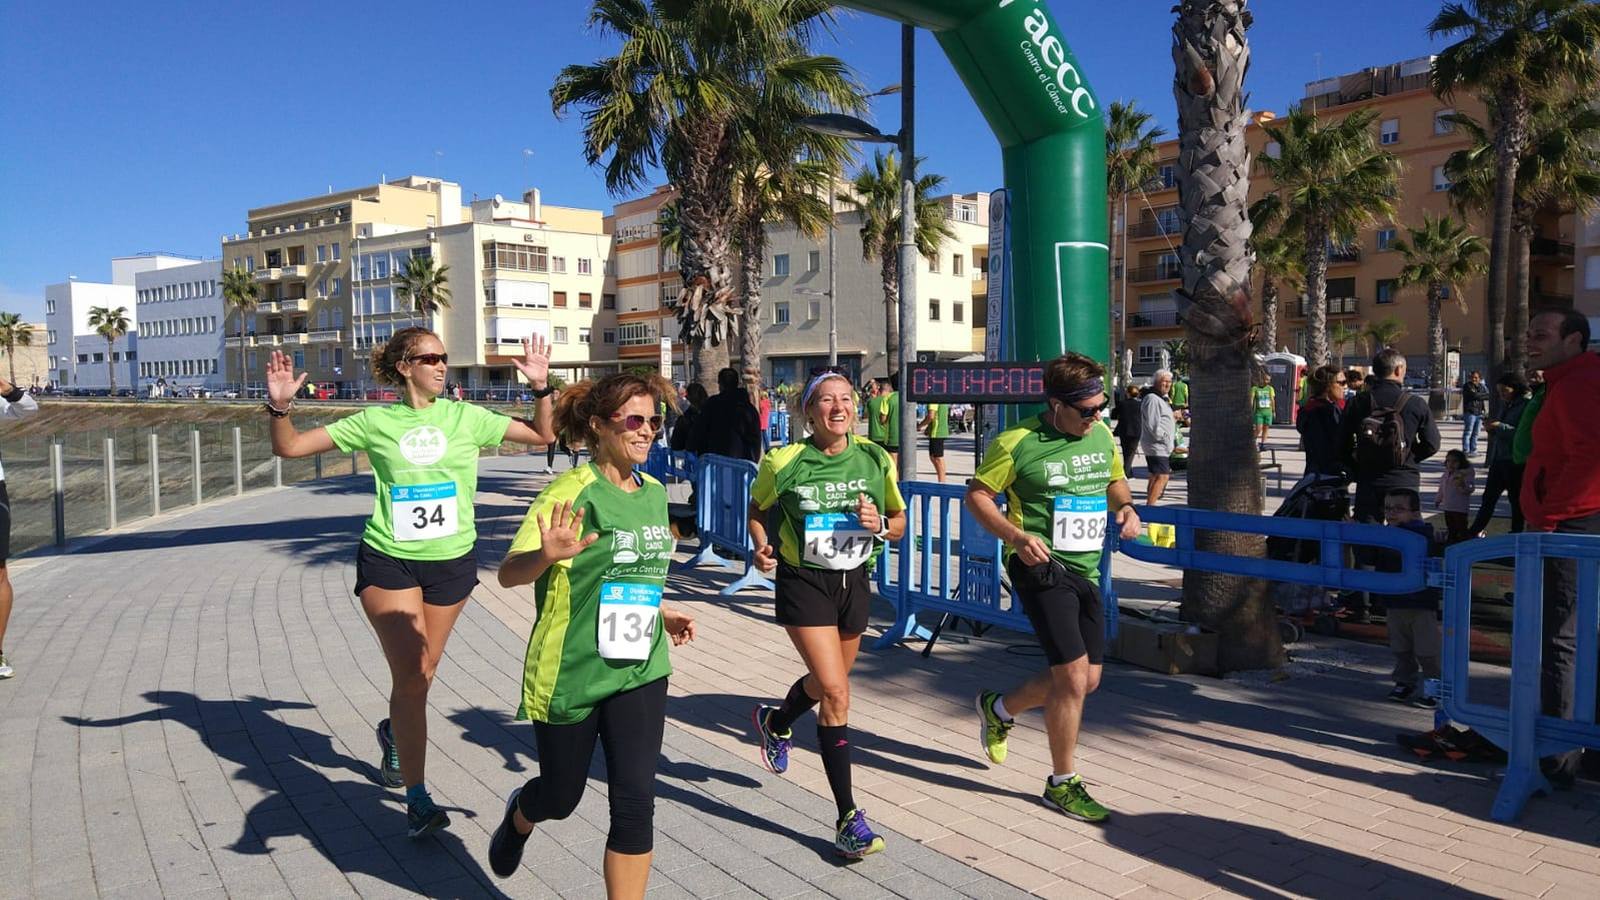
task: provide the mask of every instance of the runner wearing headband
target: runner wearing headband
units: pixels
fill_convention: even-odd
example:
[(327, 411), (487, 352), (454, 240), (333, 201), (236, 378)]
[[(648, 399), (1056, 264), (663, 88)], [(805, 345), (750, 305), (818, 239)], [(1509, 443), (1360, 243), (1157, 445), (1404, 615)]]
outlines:
[[(1074, 757), (1085, 697), (1100, 684), (1104, 644), (1104, 615), (1096, 582), (1110, 511), (1125, 540), (1137, 537), (1140, 526), (1114, 437), (1099, 417), (1106, 404), (1102, 366), (1084, 355), (1071, 352), (1048, 363), (1045, 373), (1046, 411), (996, 436), (967, 490), (967, 505), (976, 521), (1003, 541), (1012, 584), (1050, 666), (1004, 695), (988, 689), (977, 696), (981, 744), (990, 762), (1001, 764), (1007, 756), (1006, 738), (1017, 714), (1043, 705), (1053, 769), (1042, 796), (1045, 804), (1081, 821), (1102, 822), (1110, 813), (1090, 797), (1075, 768)], [(1007, 510), (1002, 514), (994, 499), (1004, 492)]]
[(533, 422), (442, 397), (449, 359), (438, 336), (427, 328), (413, 327), (400, 330), (371, 354), (374, 377), (399, 388), (400, 402), (372, 407), (323, 427), (299, 433), (288, 416), (306, 375), (295, 376), (288, 357), (274, 350), (266, 374), (273, 452), (280, 457), (298, 458), (332, 450), (367, 452), (378, 493), (357, 553), (355, 590), (383, 648), (392, 675), (388, 717), (377, 723), (381, 781), (389, 787), (406, 787), (409, 837), (420, 837), (448, 826), (448, 815), (431, 800), (424, 783), (427, 736), (427, 696), (448, 637), (478, 579), (474, 503), (480, 449), (508, 441), (539, 446), (552, 442), (547, 348), (541, 337), (524, 340), (524, 357), (514, 361), (538, 398)]
[[(893, 463), (884, 448), (854, 436), (855, 406), (847, 377), (827, 371), (812, 378), (801, 396), (801, 410), (810, 434), (806, 440), (773, 450), (763, 458), (752, 490), (749, 530), (756, 550), (755, 564), (762, 572), (776, 571), (775, 612), (808, 669), (778, 707), (758, 706), (753, 715), (764, 764), (777, 775), (786, 771), (794, 721), (819, 702), (817, 733), (824, 769), (838, 808), (834, 845), (838, 854), (855, 859), (884, 849), (883, 839), (873, 832), (853, 797), (848, 727), (849, 675), (868, 621), (872, 591), (869, 574), (885, 540), (897, 540), (905, 529), (905, 505), (898, 490)], [(768, 542), (767, 512), (778, 506), (778, 548)]]

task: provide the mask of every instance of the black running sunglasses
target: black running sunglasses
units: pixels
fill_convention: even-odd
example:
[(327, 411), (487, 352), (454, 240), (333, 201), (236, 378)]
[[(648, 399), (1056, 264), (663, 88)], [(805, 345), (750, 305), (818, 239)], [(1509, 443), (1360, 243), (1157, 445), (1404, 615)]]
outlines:
[(424, 353), (406, 357), (406, 361), (426, 365), (433, 365), (448, 364), (448, 353)]

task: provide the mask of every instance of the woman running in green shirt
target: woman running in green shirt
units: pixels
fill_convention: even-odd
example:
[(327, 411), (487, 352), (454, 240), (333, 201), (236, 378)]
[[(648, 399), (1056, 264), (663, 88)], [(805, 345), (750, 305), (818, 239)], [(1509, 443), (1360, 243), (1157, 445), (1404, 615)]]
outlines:
[(568, 446), (587, 445), (592, 462), (562, 474), (535, 499), (499, 571), (499, 583), (507, 588), (534, 582), (537, 619), (528, 647), (518, 719), (533, 719), (540, 775), (513, 791), (488, 849), (491, 869), (506, 878), (518, 868), (528, 836), (537, 822), (569, 817), (582, 798), (597, 740), (605, 753), (611, 820), (602, 869), (609, 899), (643, 897), (651, 864), (656, 766), (661, 750), (670, 662), (664, 636), (677, 646), (695, 637), (690, 615), (660, 605), (673, 545), (664, 486), (634, 468), (644, 463), (664, 421), (657, 404), (675, 400), (673, 387), (661, 378), (623, 374), (567, 387), (555, 412), (556, 427)]
[(399, 388), (400, 402), (372, 407), (328, 425), (299, 433), (288, 416), (307, 374), (294, 375), (289, 358), (274, 350), (266, 374), (273, 453), (283, 458), (299, 458), (333, 450), (367, 452), (378, 494), (357, 553), (355, 591), (385, 653), (391, 673), (389, 715), (377, 725), (381, 780), (389, 787), (406, 787), (408, 834), (415, 839), (448, 826), (448, 815), (429, 798), (424, 779), (427, 741), (426, 698), (450, 632), (477, 582), (474, 498), (480, 449), (509, 441), (538, 446), (553, 442), (548, 387), (548, 352), (542, 337), (524, 341), (524, 356), (514, 362), (538, 396), (534, 421), (521, 420), (442, 396), (449, 359), (438, 336), (425, 327), (402, 329), (372, 353), (371, 367), (376, 379)]
[[(854, 436), (855, 408), (847, 377), (829, 371), (814, 377), (802, 394), (801, 408), (810, 432), (809, 439), (774, 450), (763, 457), (752, 491), (749, 527), (759, 570), (776, 573), (775, 612), (808, 669), (778, 707), (758, 706), (753, 715), (764, 764), (775, 774), (786, 772), (793, 722), (819, 702), (817, 733), (824, 767), (838, 810), (834, 844), (839, 855), (856, 858), (883, 850), (884, 840), (873, 832), (853, 799), (848, 729), (849, 677), (867, 623), (872, 593), (869, 573), (884, 541), (897, 540), (905, 530), (905, 504), (898, 490), (893, 465), (885, 449)], [(767, 511), (778, 506), (778, 548), (768, 543)]]

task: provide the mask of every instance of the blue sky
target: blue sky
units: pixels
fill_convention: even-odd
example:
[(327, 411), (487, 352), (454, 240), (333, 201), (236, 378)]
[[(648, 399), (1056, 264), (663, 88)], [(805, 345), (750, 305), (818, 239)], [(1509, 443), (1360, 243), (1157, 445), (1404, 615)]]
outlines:
[[(401, 0), (380, 5), (292, 0), (243, 6), (170, 0), (161, 3), (0, 0), (0, 165), (7, 186), (0, 207), (0, 308), (43, 319), (43, 285), (67, 279), (107, 280), (110, 257), (153, 249), (214, 258), (221, 234), (241, 231), (248, 208), (419, 172), (459, 182), (466, 193), (515, 195), (535, 184), (553, 204), (608, 208), (615, 200), (581, 157), (580, 123), (552, 116), (547, 91), (560, 67), (604, 55), (609, 45), (584, 27), (588, 4), (575, 0), (443, 4)], [(1438, 51), (1424, 31), (1438, 5), (1430, 0), (1260, 0), (1254, 5), (1250, 107), (1282, 111), (1301, 95), (1306, 81)], [(1175, 131), (1170, 44), (1173, 0), (1047, 0), (1101, 101), (1132, 98)], [(918, 42), (918, 153), (958, 191), (993, 189), (1001, 179), (998, 149), (934, 40), (924, 32)], [(843, 57), (870, 89), (899, 81), (898, 24), (846, 10), (832, 39), (817, 48)], [(898, 128), (898, 97), (880, 99), (872, 117), (887, 132)]]

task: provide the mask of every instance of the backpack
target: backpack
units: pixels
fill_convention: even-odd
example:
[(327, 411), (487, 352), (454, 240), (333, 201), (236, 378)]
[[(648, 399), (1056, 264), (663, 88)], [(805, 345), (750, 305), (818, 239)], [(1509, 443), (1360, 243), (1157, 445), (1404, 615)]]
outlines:
[(1411, 396), (1403, 389), (1393, 407), (1373, 407), (1368, 414), (1359, 424), (1357, 431), (1356, 461), (1362, 471), (1381, 471), (1404, 465), (1409, 451), (1409, 444), (1406, 438), (1402, 414)]

